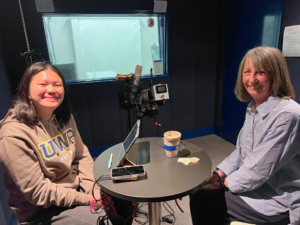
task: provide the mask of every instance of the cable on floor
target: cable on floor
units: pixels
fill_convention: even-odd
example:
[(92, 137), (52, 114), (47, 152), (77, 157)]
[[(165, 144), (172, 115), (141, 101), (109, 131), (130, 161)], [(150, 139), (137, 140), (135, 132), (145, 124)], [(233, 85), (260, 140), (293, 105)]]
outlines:
[[(146, 206), (144, 205), (148, 203), (139, 203), (138, 208), (136, 215), (134, 219), (138, 224), (144, 225), (148, 223), (149, 219), (149, 213), (140, 209), (141, 207)], [(171, 224), (175, 224), (176, 220), (175, 214), (173, 209), (172, 208), (167, 202), (163, 202), (163, 205), (166, 210), (169, 214), (162, 217), (162, 222), (170, 223)], [(141, 218), (145, 219), (145, 221), (142, 221), (138, 219)], [(167, 205), (169, 209), (167, 209), (166, 205)]]
[[(96, 199), (95, 196), (94, 191), (95, 185), (96, 185), (98, 181), (103, 180), (107, 180), (109, 178), (110, 174), (109, 172), (109, 174), (105, 174), (101, 176), (96, 180), (95, 181), (92, 188), (92, 195), (95, 201), (95, 205), (98, 201), (99, 203), (104, 205), (110, 208), (112, 202), (111, 200), (109, 205), (106, 204), (105, 205), (103, 200), (109, 196), (105, 194), (101, 199)], [(104, 216), (99, 216), (97, 220), (97, 224), (99, 225), (109, 225), (109, 219), (106, 213)], [(96, 214), (101, 214), (104, 210), (103, 208), (99, 208), (97, 209), (93, 208), (91, 212), (91, 213)], [(105, 223), (106, 220), (106, 224)], [(102, 203), (101, 202), (102, 201)]]

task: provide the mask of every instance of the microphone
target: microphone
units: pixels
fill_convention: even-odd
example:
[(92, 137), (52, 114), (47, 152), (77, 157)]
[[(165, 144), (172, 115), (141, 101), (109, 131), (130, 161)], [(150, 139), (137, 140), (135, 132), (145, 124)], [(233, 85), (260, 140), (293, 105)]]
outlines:
[(136, 93), (138, 90), (139, 85), (141, 77), (142, 71), (142, 66), (140, 65), (136, 65), (135, 71), (133, 84), (135, 85), (132, 89), (132, 93)]

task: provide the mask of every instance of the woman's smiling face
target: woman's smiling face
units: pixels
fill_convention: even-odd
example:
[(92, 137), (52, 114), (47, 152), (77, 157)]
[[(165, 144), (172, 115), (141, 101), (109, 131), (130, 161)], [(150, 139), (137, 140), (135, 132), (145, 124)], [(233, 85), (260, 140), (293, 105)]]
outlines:
[(33, 76), (30, 83), (29, 90), (29, 97), (32, 101), (35, 110), (38, 116), (42, 118), (46, 115), (46, 118), (52, 115), (53, 111), (61, 104), (64, 98), (64, 89), (62, 80), (60, 76), (55, 72), (49, 69), (40, 72)]
[(256, 107), (263, 103), (271, 94), (271, 75), (264, 71), (257, 71), (253, 64), (252, 63), (250, 58), (247, 58), (244, 65), (243, 72), (243, 84), (248, 93), (251, 95), (256, 104)]

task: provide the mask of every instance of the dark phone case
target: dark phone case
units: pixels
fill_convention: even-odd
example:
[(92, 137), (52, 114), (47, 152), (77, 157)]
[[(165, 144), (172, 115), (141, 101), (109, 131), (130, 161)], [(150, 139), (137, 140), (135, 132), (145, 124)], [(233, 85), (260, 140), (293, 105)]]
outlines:
[(117, 177), (130, 176), (134, 175), (141, 176), (145, 174), (145, 171), (143, 166), (141, 165), (136, 165), (138, 166), (126, 167), (116, 168), (112, 170), (112, 177)]

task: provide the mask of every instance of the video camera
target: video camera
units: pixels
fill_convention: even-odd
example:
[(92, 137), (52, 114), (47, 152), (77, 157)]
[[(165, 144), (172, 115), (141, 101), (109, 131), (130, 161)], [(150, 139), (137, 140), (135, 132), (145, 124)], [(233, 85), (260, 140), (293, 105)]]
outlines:
[(126, 88), (126, 92), (121, 92), (119, 95), (120, 103), (121, 107), (128, 109), (132, 108), (136, 108), (136, 115), (138, 119), (142, 119), (146, 117), (150, 117), (155, 119), (158, 114), (158, 105), (164, 105), (166, 99), (169, 99), (168, 87), (167, 84), (162, 84), (152, 85), (152, 79), (153, 75), (152, 72), (152, 68), (150, 69), (149, 88), (143, 90), (142, 88), (144, 81), (141, 81), (142, 66), (138, 65), (136, 67), (135, 73), (130, 76), (125, 77)]

